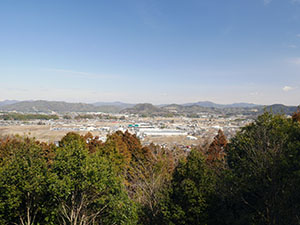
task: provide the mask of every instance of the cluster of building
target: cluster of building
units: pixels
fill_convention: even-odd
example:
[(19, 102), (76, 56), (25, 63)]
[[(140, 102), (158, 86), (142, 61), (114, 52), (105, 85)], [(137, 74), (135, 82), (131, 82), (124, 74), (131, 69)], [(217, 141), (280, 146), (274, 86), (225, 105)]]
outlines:
[(239, 130), (239, 128), (253, 121), (245, 115), (236, 115), (229, 117), (223, 117), (219, 115), (204, 114), (199, 118), (175, 117), (170, 118), (160, 117), (151, 117), (146, 118), (135, 115), (113, 115), (111, 119), (102, 119), (97, 117), (80, 119), (67, 119), (61, 114), (59, 120), (49, 120), (19, 121), (0, 120), (0, 127), (19, 126), (29, 126), (42, 126), (50, 132), (54, 134), (58, 132), (62, 133), (73, 132), (85, 133), (90, 132), (98, 136), (101, 140), (105, 141), (107, 135), (117, 131), (127, 131), (137, 136), (145, 143), (150, 141), (154, 141), (158, 144), (164, 145), (162, 144), (171, 145), (169, 144), (188, 146), (192, 144), (196, 144), (205, 139), (212, 139), (217, 133), (220, 128), (229, 139)]

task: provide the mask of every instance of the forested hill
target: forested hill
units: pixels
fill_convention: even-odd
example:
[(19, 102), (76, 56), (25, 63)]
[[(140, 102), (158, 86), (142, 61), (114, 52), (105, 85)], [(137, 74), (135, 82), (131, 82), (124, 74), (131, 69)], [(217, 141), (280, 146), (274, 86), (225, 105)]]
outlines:
[(251, 103), (246, 103), (240, 102), (242, 103), (225, 104), (218, 104), (213, 102), (207, 101), (198, 101), (200, 102), (190, 103), (183, 104), (183, 106), (195, 106), (193, 105), (199, 106), (211, 108), (251, 108), (259, 106), (259, 105)]
[(142, 104), (138, 104), (133, 107), (129, 108), (127, 108), (121, 111), (122, 113), (126, 113), (142, 115), (148, 116), (161, 115), (168, 113), (169, 112), (160, 107), (155, 106), (149, 103), (144, 103)]
[(95, 106), (112, 106), (117, 107), (121, 109), (130, 108), (134, 106), (135, 106), (135, 104), (120, 102), (121, 101), (116, 101), (114, 102), (96, 102), (92, 104)]
[(282, 104), (272, 104), (274, 105), (267, 106), (263, 109), (266, 111), (271, 112), (275, 114), (284, 114), (291, 115), (298, 110), (298, 107), (296, 106), (286, 106)]
[(68, 112), (87, 112), (122, 113), (135, 114), (143, 116), (180, 116), (184, 115), (187, 116), (197, 116), (198, 113), (214, 113), (227, 115), (240, 114), (257, 116), (266, 111), (275, 113), (276, 114), (285, 114), (290, 115), (297, 110), (297, 106), (287, 106), (280, 104), (276, 104), (267, 106), (244, 103), (238, 103), (227, 105), (222, 105), (209, 102), (200, 102), (184, 104), (168, 104), (159, 106), (148, 103), (138, 104), (131, 104), (119, 102), (98, 102), (93, 104), (81, 103), (71, 103), (60, 101), (49, 101), (39, 100), (37, 101), (24, 101), (6, 104), (0, 102), (0, 111), (13, 111), (29, 113), (46, 112), (44, 113), (55, 112), (61, 113)]
[(120, 107), (112, 105), (109, 105), (95, 106), (91, 104), (81, 103), (70, 103), (59, 101), (46, 101), (40, 100), (38, 101), (30, 101), (16, 102), (18, 103), (8, 105), (0, 106), (0, 110), (5, 111), (31, 112), (56, 112), (60, 113), (67, 112), (118, 112), (120, 111)]
[(151, 104), (147, 103), (148, 104), (138, 104), (131, 108), (127, 108), (121, 111), (123, 113), (127, 113), (140, 115), (151, 116), (179, 116), (183, 115), (191, 117), (197, 117), (197, 114), (202, 113), (214, 113), (228, 115), (240, 114), (257, 116), (264, 113), (265, 111), (269, 112), (273, 112), (275, 114), (282, 114), (291, 115), (297, 111), (297, 106), (288, 106), (276, 104), (267, 106), (257, 105), (250, 107), (251, 104), (247, 105), (244, 102), (240, 107), (234, 106), (239, 104), (232, 104), (227, 107), (226, 105), (213, 107), (203, 106), (196, 103), (194, 104), (185, 104), (181, 105), (177, 104), (173, 104), (160, 106), (155, 106)]

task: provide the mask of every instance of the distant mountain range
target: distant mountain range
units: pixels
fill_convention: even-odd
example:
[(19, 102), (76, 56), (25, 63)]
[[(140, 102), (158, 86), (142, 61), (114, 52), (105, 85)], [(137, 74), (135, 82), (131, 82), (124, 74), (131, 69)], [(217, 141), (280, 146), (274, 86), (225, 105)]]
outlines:
[(59, 101), (46, 101), (42, 100), (34, 101), (26, 101), (6, 100), (4, 101), (0, 101), (0, 111), (13, 111), (29, 113), (36, 112), (42, 112), (46, 113), (55, 112), (59, 113), (76, 112), (94, 112), (117, 113), (119, 112), (132, 114), (136, 114), (148, 116), (159, 115), (163, 116), (170, 115), (192, 115), (201, 112), (221, 113), (229, 115), (238, 113), (256, 115), (264, 112), (264, 110), (273, 112), (274, 113), (284, 113), (290, 115), (297, 110), (297, 106), (287, 106), (280, 104), (276, 104), (268, 106), (259, 105), (248, 103), (237, 103), (225, 105), (226, 104), (218, 104), (207, 101), (183, 104), (168, 104), (156, 106), (149, 103), (138, 104), (134, 104), (119, 102), (97, 102), (92, 104), (82, 103), (71, 103)]
[(30, 113), (35, 112), (37, 113), (40, 112), (48, 113), (53, 112), (63, 113), (70, 112), (119, 112), (121, 109), (118, 107), (113, 105), (101, 106), (96, 106), (91, 104), (81, 103), (70, 103), (59, 101), (47, 101), (39, 100), (37, 101), (24, 101), (18, 102), (11, 104), (0, 105), (0, 110), (3, 111), (13, 111)]
[(3, 100), (5, 101), (0, 101), (0, 106), (9, 105), (19, 102), (16, 100)]
[(193, 117), (197, 117), (197, 113), (203, 112), (207, 113), (230, 114), (235, 114), (239, 113), (244, 114), (249, 114), (251, 111), (251, 114), (255, 114), (260, 110), (252, 108), (235, 107), (237, 108), (229, 107), (222, 107), (224, 108), (213, 106), (215, 107), (203, 106), (202, 106), (198, 104), (188, 104), (184, 105), (174, 104), (159, 106), (155, 106), (151, 104), (147, 103), (148, 104), (138, 104), (131, 108), (128, 108), (121, 111), (122, 113), (136, 114), (148, 116), (175, 116), (184, 115)]
[(159, 106), (155, 106), (147, 103), (148, 104), (138, 104), (133, 107), (122, 110), (123, 113), (136, 114), (148, 116), (170, 116), (183, 115), (193, 117), (197, 117), (197, 113), (216, 113), (225, 115), (229, 115), (240, 114), (257, 116), (265, 111), (272, 112), (276, 114), (284, 114), (291, 115), (296, 112), (298, 107), (294, 106), (288, 106), (277, 104), (272, 105), (268, 106), (258, 105), (244, 103), (240, 103), (228, 105), (220, 105), (212, 103), (207, 103), (203, 104), (201, 103), (189, 104), (185, 104), (181, 105), (175, 104)]
[(259, 106), (259, 105), (254, 104), (250, 103), (242, 103), (224, 104), (217, 104), (213, 102), (207, 101), (198, 101), (200, 102), (192, 103), (187, 103), (182, 105), (186, 106), (190, 106), (195, 105), (204, 107), (219, 108), (251, 108)]

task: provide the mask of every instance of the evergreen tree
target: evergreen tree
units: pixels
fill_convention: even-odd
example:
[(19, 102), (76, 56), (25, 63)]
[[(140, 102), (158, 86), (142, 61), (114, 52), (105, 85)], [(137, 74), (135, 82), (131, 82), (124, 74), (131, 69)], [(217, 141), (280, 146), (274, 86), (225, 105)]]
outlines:
[(208, 205), (214, 191), (215, 183), (215, 178), (211, 169), (207, 166), (205, 156), (199, 151), (193, 149), (186, 160), (182, 160), (176, 168), (173, 176), (172, 185), (169, 195), (169, 199), (165, 204), (165, 208), (163, 212), (165, 216), (166, 223), (171, 224), (199, 225), (207, 223), (208, 210)]
[(218, 224), (268, 224), (272, 225), (279, 224), (299, 224), (300, 198), (298, 191), (300, 176), (300, 124), (295, 122), (280, 115), (273, 115), (266, 113), (261, 116), (253, 123), (243, 128), (230, 142), (227, 149), (228, 170), (222, 179), (224, 193), (219, 192), (219, 200), (221, 203), (216, 218), (224, 218)]
[(80, 136), (73, 133), (69, 133), (64, 137), (60, 143), (60, 147), (57, 151), (52, 170), (54, 176), (51, 189), (55, 193), (55, 197), (58, 203), (59, 224), (83, 225), (90, 224), (135, 224), (137, 219), (135, 206), (129, 199), (122, 184), (121, 179), (117, 177), (114, 169), (114, 165), (107, 159), (96, 153), (90, 155), (85, 140)]
[(42, 147), (33, 139), (18, 137), (6, 139), (1, 145), (2, 150), (2, 154), (0, 162), (0, 224), (19, 224), (23, 225), (40, 224), (50, 224), (52, 208), (54, 207), (51, 201), (51, 195), (48, 190), (49, 182), (49, 175), (47, 161), (43, 156), (44, 154)]

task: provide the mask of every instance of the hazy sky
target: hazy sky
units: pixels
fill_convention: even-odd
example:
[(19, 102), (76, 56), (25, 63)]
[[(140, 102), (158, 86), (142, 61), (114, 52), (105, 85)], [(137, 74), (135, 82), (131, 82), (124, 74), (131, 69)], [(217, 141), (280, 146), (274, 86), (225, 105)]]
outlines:
[(300, 105), (300, 0), (108, 0), (52, 0), (47, 1), (35, 0), (0, 0), (0, 100), (9, 99), (25, 100), (32, 99), (61, 100), (76, 102), (115, 101), (165, 103), (179, 103), (208, 100), (219, 103), (248, 102), (263, 104), (283, 103), (289, 105)]

